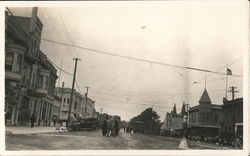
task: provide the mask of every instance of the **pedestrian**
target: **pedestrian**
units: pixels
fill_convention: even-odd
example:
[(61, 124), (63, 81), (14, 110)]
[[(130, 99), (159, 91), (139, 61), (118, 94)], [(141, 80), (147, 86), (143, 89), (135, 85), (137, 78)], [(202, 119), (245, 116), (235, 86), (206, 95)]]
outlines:
[(55, 116), (53, 116), (52, 119), (54, 126), (54, 128), (57, 122), (57, 117)]
[(126, 132), (126, 127), (124, 125), (124, 132)]
[(119, 132), (118, 126), (118, 122), (117, 118), (114, 122), (114, 136), (118, 136), (118, 130)]
[(108, 126), (107, 128), (107, 122), (108, 116), (106, 116), (103, 122), (102, 127), (102, 135), (105, 136), (107, 135), (107, 130)]
[(30, 119), (31, 124), (31, 128), (33, 128), (35, 120), (36, 120), (34, 113), (33, 113)]
[(56, 124), (56, 120), (53, 120), (54, 128)]
[(112, 117), (108, 119), (107, 124), (108, 125), (107, 128), (107, 137), (110, 137), (108, 136), (113, 135), (113, 131), (112, 133), (113, 127), (113, 121)]
[(41, 119), (39, 117), (38, 122), (38, 126), (40, 126)]

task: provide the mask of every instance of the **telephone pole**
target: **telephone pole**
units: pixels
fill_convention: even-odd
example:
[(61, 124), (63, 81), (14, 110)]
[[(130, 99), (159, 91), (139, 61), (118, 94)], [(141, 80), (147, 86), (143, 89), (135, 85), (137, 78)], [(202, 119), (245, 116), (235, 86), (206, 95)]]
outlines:
[(232, 93), (232, 103), (233, 101), (232, 105), (232, 109), (233, 115), (232, 113), (233, 116), (232, 125), (234, 132), (234, 136), (233, 134), (235, 146), (236, 148), (236, 142), (237, 132), (235, 131), (236, 127), (235, 120), (235, 106), (234, 99), (235, 93), (236, 93), (240, 92), (235, 90), (236, 88), (238, 88), (233, 86), (229, 88), (232, 90), (227, 91)]
[(70, 104), (69, 108), (68, 119), (67, 127), (69, 130), (69, 124), (71, 116), (71, 110), (73, 99), (73, 95), (75, 82), (76, 72), (77, 66), (77, 62), (81, 60), (82, 59), (80, 59), (76, 57), (77, 58), (73, 58), (74, 61), (75, 59), (75, 65), (73, 79), (72, 87), (71, 92)]
[(86, 113), (88, 98), (88, 89), (91, 88), (87, 86), (86, 89), (87, 89), (85, 95), (86, 98), (85, 103), (85, 114), (84, 112), (85, 115), (84, 115), (86, 119)]
[(240, 92), (235, 90), (236, 88), (238, 88), (233, 86), (228, 88), (232, 89), (227, 92), (231, 92), (232, 94), (232, 100), (234, 100), (235, 94), (236, 93)]

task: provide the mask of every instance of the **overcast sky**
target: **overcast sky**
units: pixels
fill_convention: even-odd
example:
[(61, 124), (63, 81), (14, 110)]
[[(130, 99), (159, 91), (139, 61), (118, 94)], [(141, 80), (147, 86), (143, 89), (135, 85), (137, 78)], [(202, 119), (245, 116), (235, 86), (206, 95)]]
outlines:
[[(239, 5), (232, 5), (228, 3), (224, 5), (214, 2), (206, 5), (202, 4), (185, 3), (177, 5), (170, 3), (162, 5), (129, 5), (111, 6), (112, 2), (104, 5), (74, 7), (74, 8), (65, 7), (55, 8), (38, 7), (38, 16), (43, 24), (42, 38), (48, 39), (65, 43), (74, 44), (83, 47), (105, 51), (116, 54), (155, 61), (182, 66), (187, 66), (215, 71), (226, 72), (226, 64), (231, 69), (233, 74), (243, 75), (243, 36), (245, 28), (244, 21), (243, 7)], [(85, 91), (85, 86), (90, 86), (89, 95), (92, 99), (96, 101), (96, 110), (99, 112), (101, 107), (105, 113), (121, 115), (122, 119), (128, 120), (134, 116), (139, 114), (145, 109), (152, 106), (155, 111), (160, 115), (162, 121), (164, 120), (165, 114), (173, 109), (175, 103), (180, 113), (183, 101), (193, 106), (197, 105), (200, 97), (205, 87), (205, 73), (197, 71), (180, 69), (171, 67), (147, 63), (94, 53), (90, 51), (73, 48), (42, 41), (41, 49), (53, 62), (59, 66), (63, 60), (62, 68), (68, 72), (73, 73), (74, 64), (73, 57), (77, 57), (81, 58), (77, 70), (77, 82), (80, 88), (80, 91), (83, 95)], [(222, 104), (222, 99), (225, 94), (225, 76), (216, 74), (207, 73), (207, 89), (213, 104)], [(239, 77), (228, 76), (228, 86), (236, 86), (239, 91), (235, 97), (242, 97), (243, 92), (242, 88), (243, 79)], [(10, 8), (15, 15), (24, 16), (31, 16), (31, 8)], [(72, 76), (66, 74), (61, 72), (60, 82), (64, 81), (67, 87), (71, 87), (72, 83)], [(227, 98), (231, 99), (231, 94), (229, 93)]]

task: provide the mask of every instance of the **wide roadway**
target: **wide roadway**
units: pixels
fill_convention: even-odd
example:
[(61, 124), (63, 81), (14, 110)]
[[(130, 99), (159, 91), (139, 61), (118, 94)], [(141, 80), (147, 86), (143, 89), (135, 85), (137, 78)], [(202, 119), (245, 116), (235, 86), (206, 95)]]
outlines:
[[(137, 134), (130, 133), (126, 133), (121, 131), (117, 137), (106, 137), (102, 136), (100, 129), (99, 131), (90, 131), (70, 132), (66, 132), (43, 134), (6, 134), (6, 150), (83, 150), (87, 149), (88, 150), (122, 150), (126, 149), (141, 150), (145, 149), (152, 150), (159, 150), (157, 149), (166, 150), (174, 150), (178, 149), (178, 144), (179, 146), (180, 139), (166, 137), (160, 136), (148, 135), (136, 133)], [(196, 143), (192, 142), (189, 146), (193, 149), (221, 149), (214, 146), (200, 146), (200, 143)]]

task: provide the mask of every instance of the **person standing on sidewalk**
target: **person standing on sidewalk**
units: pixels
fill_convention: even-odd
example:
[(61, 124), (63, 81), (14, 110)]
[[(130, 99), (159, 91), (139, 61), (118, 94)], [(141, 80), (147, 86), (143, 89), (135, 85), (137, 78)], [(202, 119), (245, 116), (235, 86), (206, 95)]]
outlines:
[(33, 113), (30, 119), (31, 124), (31, 128), (35, 127), (34, 126), (34, 123), (36, 119), (34, 114)]

